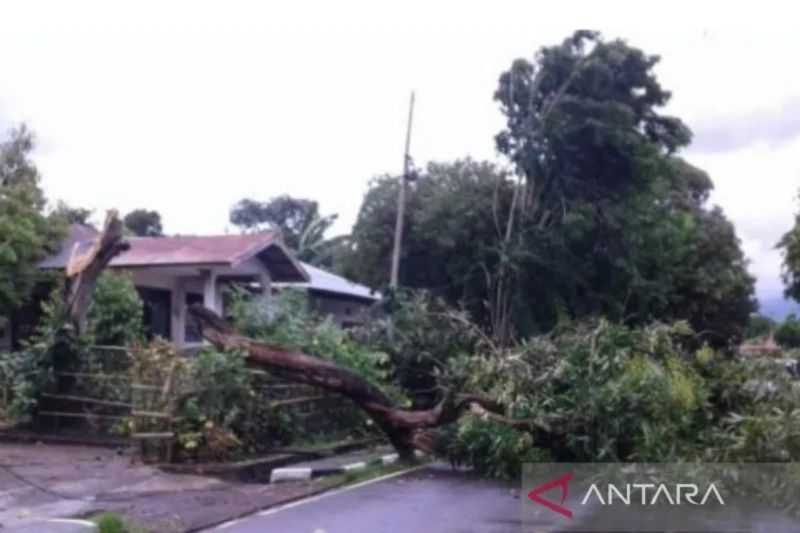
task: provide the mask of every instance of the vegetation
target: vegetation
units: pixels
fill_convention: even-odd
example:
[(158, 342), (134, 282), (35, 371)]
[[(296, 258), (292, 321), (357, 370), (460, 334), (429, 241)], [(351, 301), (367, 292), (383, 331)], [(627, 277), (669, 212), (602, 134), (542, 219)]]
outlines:
[(124, 274), (105, 272), (100, 277), (94, 292), (88, 315), (88, 333), (93, 343), (101, 345), (129, 346), (144, 339), (143, 304), (130, 277)]
[(800, 321), (795, 314), (790, 314), (778, 327), (775, 331), (775, 341), (781, 346), (785, 348), (800, 348)]
[[(738, 360), (733, 349), (742, 338), (767, 334), (775, 324), (754, 315), (753, 282), (733, 226), (720, 209), (706, 205), (713, 185), (708, 175), (679, 157), (692, 135), (680, 119), (662, 112), (671, 95), (653, 74), (658, 59), (620, 41), (605, 41), (595, 32), (579, 31), (558, 45), (541, 49), (533, 60), (516, 60), (500, 77), (495, 97), (506, 120), (495, 145), (511, 164), (509, 169), (468, 159), (430, 164), (410, 186), (401, 276), (405, 290), (388, 292), (384, 305), (389, 314), (352, 331), (343, 331), (331, 321), (311, 314), (304, 293), (285, 290), (272, 303), (243, 289), (232, 296), (230, 324), (200, 305), (190, 308), (212, 346), (189, 361), (164, 342), (141, 345), (141, 305), (127, 277), (100, 276), (85, 331), (77, 334), (62, 297), (45, 304), (43, 323), (21, 352), (0, 359), (0, 378), (13, 387), (14, 413), (30, 413), (60, 360), (91, 342), (133, 344), (133, 375), (141, 381), (167, 384), (167, 392), (145, 410), (177, 413), (180, 457), (187, 460), (228, 459), (291, 441), (295, 423), (275, 413), (270, 374), (344, 397), (358, 407), (332, 419), (352, 435), (381, 430), (405, 460), (415, 448), (435, 452), (492, 476), (515, 478), (527, 461), (791, 461), (800, 457), (800, 388), (774, 360)], [(347, 274), (374, 286), (385, 285), (395, 220), (396, 179), (384, 176), (373, 179), (349, 242), (324, 238), (336, 216), (321, 216), (315, 201), (282, 196), (265, 203), (244, 199), (231, 210), (231, 221), (245, 231), (276, 227), (301, 259), (327, 265), (340, 258)], [(25, 160), (31, 138), (23, 129), (4, 147), (0, 220), (12, 237), (0, 231), (0, 311), (20, 305), (35, 280), (35, 261), (47, 247), (48, 236), (35, 169)], [(787, 295), (800, 299), (800, 230), (795, 227), (782, 240)], [(792, 316), (777, 328), (776, 338), (784, 347), (800, 347), (800, 322)], [(161, 234), (160, 218), (142, 210), (128, 228), (140, 235)], [(61, 219), (78, 220), (84, 215), (63, 209)]]
[(123, 220), (125, 228), (135, 236), (144, 237), (158, 237), (163, 235), (163, 229), (160, 215), (157, 211), (142, 209), (137, 209), (127, 214)]
[(12, 130), (8, 139), (0, 143), (0, 316), (10, 316), (29, 300), (35, 285), (43, 277), (35, 263), (43, 259), (62, 235), (63, 227), (48, 220), (44, 212), (45, 198), (40, 186), (40, 174), (29, 157), (35, 143), (33, 135), (24, 125), (18, 129)]
[(99, 533), (148, 533), (149, 530), (131, 523), (123, 517), (116, 513), (107, 512), (96, 516), (91, 520), (97, 524), (97, 529)]
[(246, 198), (238, 202), (230, 211), (230, 222), (244, 231), (260, 231), (266, 229), (280, 230), (284, 243), (302, 260), (319, 266), (331, 266), (338, 251), (343, 242), (343, 238), (327, 239), (325, 235), (339, 216), (335, 214), (322, 216), (317, 201), (284, 195), (273, 198), (267, 202), (260, 202)]
[[(719, 208), (705, 207), (713, 183), (706, 174), (675, 155), (691, 138), (690, 130), (677, 118), (661, 113), (670, 96), (652, 73), (658, 59), (619, 41), (606, 42), (593, 32), (578, 32), (559, 45), (541, 49), (534, 61), (518, 60), (501, 76), (495, 96), (506, 119), (506, 127), (496, 137), (497, 148), (513, 162), (513, 175), (487, 163), (466, 160), (430, 165), (409, 189), (400, 283), (407, 287), (427, 289), (454, 306), (465, 307), (482, 327), (502, 343), (547, 331), (566, 321), (600, 315), (629, 324), (645, 324), (651, 321), (688, 320), (702, 340), (720, 346), (739, 340), (754, 306), (753, 283), (733, 227)], [(374, 179), (363, 201), (344, 263), (347, 275), (373, 286), (386, 286), (395, 215), (396, 181), (387, 176)]]
[(754, 339), (768, 336), (769, 334), (773, 333), (777, 325), (776, 321), (767, 316), (759, 314), (752, 314), (749, 320), (745, 332), (745, 339)]

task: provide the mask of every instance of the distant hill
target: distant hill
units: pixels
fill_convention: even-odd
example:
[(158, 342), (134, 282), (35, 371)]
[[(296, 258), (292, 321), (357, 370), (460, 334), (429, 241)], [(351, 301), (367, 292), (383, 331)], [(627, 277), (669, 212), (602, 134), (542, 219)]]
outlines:
[(788, 300), (782, 297), (775, 297), (770, 299), (759, 300), (759, 313), (768, 316), (774, 320), (781, 321), (790, 313), (794, 313), (800, 316), (800, 305), (794, 301)]

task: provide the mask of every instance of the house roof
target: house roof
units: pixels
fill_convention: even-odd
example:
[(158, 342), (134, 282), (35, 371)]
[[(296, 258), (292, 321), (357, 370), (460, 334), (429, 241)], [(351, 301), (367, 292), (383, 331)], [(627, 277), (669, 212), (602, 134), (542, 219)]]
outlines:
[(310, 281), (303, 283), (292, 283), (291, 287), (302, 287), (314, 290), (330, 293), (366, 300), (377, 301), (382, 297), (379, 293), (368, 287), (351, 281), (345, 278), (306, 263), (301, 263), (302, 266), (309, 275)]
[[(277, 232), (261, 232), (252, 234), (205, 236), (132, 237), (125, 239), (130, 243), (130, 248), (113, 259), (109, 266), (120, 268), (133, 268), (167, 266), (188, 266), (215, 265), (235, 267), (247, 260), (255, 257), (261, 260), (270, 272), (274, 282), (305, 282), (310, 278), (300, 265), (284, 247)], [(99, 233), (93, 228), (82, 225), (72, 225), (58, 253), (40, 262), (40, 268), (65, 268), (73, 252), (81, 253), (89, 249), (92, 241)]]

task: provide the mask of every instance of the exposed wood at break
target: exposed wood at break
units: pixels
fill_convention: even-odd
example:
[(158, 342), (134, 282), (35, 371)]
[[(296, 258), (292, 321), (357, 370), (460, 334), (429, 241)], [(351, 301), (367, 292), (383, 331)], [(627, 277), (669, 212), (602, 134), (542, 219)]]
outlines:
[(101, 233), (87, 252), (81, 253), (77, 248), (72, 250), (72, 254), (67, 264), (66, 271), (68, 282), (66, 299), (68, 316), (70, 320), (80, 333), (85, 329), (86, 317), (94, 288), (101, 273), (114, 257), (129, 248), (129, 244), (123, 240), (123, 225), (116, 210), (109, 210), (103, 229)]
[(310, 385), (347, 397), (368, 415), (384, 433), (403, 460), (413, 460), (413, 452), (416, 448), (429, 453), (434, 451), (436, 439), (432, 429), (456, 420), (464, 410), (473, 405), (479, 405), (488, 410), (500, 410), (496, 403), (475, 395), (452, 395), (447, 397), (434, 408), (425, 410), (409, 410), (398, 408), (383, 391), (354, 372), (329, 361), (303, 353), (273, 346), (242, 336), (214, 312), (200, 305), (192, 305), (188, 311), (199, 322), (204, 337), (217, 347), (223, 349), (237, 348), (247, 355), (249, 364), (272, 371), (289, 380)]

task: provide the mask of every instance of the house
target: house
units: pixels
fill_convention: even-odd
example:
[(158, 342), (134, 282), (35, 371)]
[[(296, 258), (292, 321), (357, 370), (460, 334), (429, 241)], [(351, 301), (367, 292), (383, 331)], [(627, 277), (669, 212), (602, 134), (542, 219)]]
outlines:
[[(312, 266), (298, 262), (280, 240), (279, 232), (267, 231), (249, 234), (205, 236), (133, 237), (127, 238), (130, 248), (113, 259), (109, 265), (110, 269), (129, 273), (144, 303), (145, 326), (149, 334), (170, 340), (179, 347), (189, 347), (202, 342), (199, 330), (188, 317), (187, 306), (198, 302), (224, 316), (225, 308), (225, 286), (233, 284), (244, 284), (260, 292), (267, 298), (282, 287), (297, 287), (308, 291), (310, 304), (314, 310), (330, 315), (341, 325), (346, 327), (360, 322), (363, 310), (381, 298), (368, 288)], [(39, 265), (42, 269), (64, 269), (72, 255), (88, 250), (98, 233), (94, 228), (83, 225), (72, 225), (58, 253), (43, 260)]]
[(362, 323), (370, 309), (381, 299), (381, 295), (368, 287), (361, 285), (317, 267), (304, 263), (300, 263), (309, 276), (309, 282), (275, 283), (274, 287), (288, 287), (303, 288), (308, 291), (310, 304), (313, 310), (321, 314), (329, 316), (343, 328), (351, 327)]

